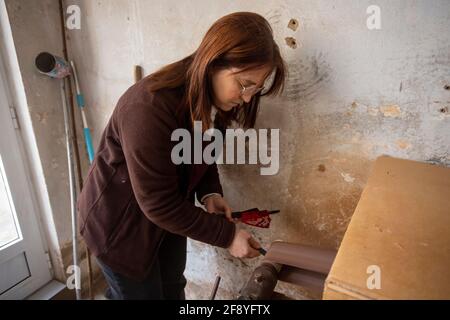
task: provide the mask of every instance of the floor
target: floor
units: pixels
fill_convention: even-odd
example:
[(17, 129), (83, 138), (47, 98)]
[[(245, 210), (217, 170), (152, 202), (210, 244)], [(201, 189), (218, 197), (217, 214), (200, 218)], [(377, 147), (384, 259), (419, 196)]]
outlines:
[[(203, 288), (189, 281), (185, 290), (187, 300), (208, 300), (210, 296), (210, 292), (205, 292)], [(94, 300), (107, 300), (104, 295), (107, 286), (103, 279), (99, 279), (94, 285), (93, 288), (93, 292)], [(75, 300), (75, 293), (73, 290), (65, 289), (56, 295), (52, 300)], [(219, 299), (233, 299), (232, 295), (226, 292), (222, 292), (219, 288), (216, 298)], [(87, 292), (83, 292), (82, 295), (83, 299), (89, 299), (89, 295)]]

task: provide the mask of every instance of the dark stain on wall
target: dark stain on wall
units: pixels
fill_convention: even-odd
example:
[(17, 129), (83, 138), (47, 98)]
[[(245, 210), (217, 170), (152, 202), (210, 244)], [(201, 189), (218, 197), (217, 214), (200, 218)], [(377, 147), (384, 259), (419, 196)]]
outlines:
[(268, 21), (272, 24), (276, 24), (280, 23), (282, 14), (281, 13), (280, 9), (273, 9), (266, 12), (265, 16)]
[(329, 80), (330, 72), (330, 67), (322, 53), (317, 54), (317, 55), (306, 57), (298, 61), (291, 62), (288, 67), (288, 73), (289, 75), (286, 88), (286, 93), (288, 100), (294, 101), (305, 100), (310, 100), (316, 96), (324, 84)]

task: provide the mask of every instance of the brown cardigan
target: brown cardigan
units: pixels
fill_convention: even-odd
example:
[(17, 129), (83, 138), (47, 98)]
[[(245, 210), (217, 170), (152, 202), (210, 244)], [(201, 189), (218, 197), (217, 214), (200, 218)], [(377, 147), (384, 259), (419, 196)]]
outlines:
[(79, 230), (92, 253), (115, 271), (137, 280), (143, 280), (148, 274), (166, 231), (184, 236), (213, 245), (226, 248), (230, 245), (235, 233), (235, 225), (221, 217), (210, 214), (194, 205), (195, 192), (198, 200), (208, 193), (218, 193), (223, 194), (216, 165), (174, 165), (171, 160), (171, 149), (177, 142), (171, 142), (172, 131), (177, 128), (185, 128), (192, 131), (189, 119), (181, 120), (176, 114), (182, 100), (183, 89), (164, 89), (152, 94), (148, 89), (149, 80), (148, 76), (128, 89), (120, 99), (104, 131), (93, 163), (78, 200)]

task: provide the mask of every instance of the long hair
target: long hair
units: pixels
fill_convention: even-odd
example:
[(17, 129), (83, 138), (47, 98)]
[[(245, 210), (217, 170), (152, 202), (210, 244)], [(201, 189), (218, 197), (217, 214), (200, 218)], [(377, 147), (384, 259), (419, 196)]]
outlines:
[(258, 93), (247, 103), (240, 107), (227, 112), (218, 109), (216, 116), (215, 126), (219, 126), (222, 130), (230, 125), (231, 121), (235, 121), (244, 128), (254, 127), (258, 111), (261, 96), (277, 94), (283, 92), (286, 68), (278, 47), (273, 38), (273, 31), (266, 19), (258, 14), (250, 12), (237, 12), (225, 16), (216, 21), (206, 33), (199, 47), (195, 52), (181, 60), (165, 66), (149, 76), (154, 81), (151, 81), (150, 90), (154, 92), (164, 88), (184, 88), (184, 105), (189, 113), (191, 121), (202, 121), (202, 126), (205, 130), (211, 127), (211, 112), (213, 97), (212, 76), (215, 71), (232, 67), (242, 69), (240, 72), (265, 66), (271, 66), (273, 80), (269, 88), (265, 89), (263, 93)]

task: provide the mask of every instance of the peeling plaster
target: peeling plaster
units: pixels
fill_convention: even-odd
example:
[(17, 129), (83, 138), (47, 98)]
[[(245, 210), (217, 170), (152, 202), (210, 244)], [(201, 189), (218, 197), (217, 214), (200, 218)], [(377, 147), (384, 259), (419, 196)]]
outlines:
[(349, 183), (353, 183), (355, 181), (355, 177), (354, 179), (350, 174), (346, 173), (341, 173), (341, 175), (343, 178), (345, 182)]
[(399, 117), (401, 113), (401, 110), (399, 106), (397, 105), (388, 105), (384, 106), (381, 106), (380, 108), (380, 112), (386, 117), (393, 117), (391, 118)]

